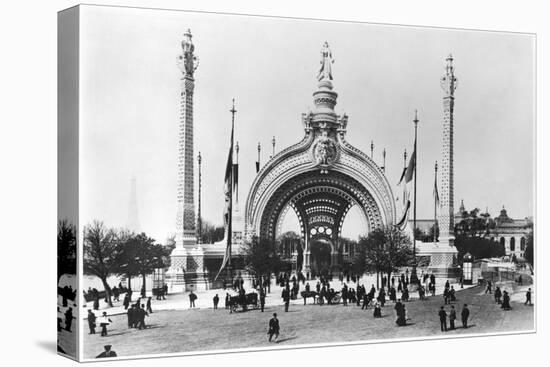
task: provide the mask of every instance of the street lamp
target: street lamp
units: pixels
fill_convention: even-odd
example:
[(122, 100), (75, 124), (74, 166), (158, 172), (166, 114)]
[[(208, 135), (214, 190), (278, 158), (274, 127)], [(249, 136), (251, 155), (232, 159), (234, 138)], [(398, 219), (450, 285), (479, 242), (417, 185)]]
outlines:
[(473, 257), (468, 251), (463, 257), (463, 283), (471, 285), (473, 281)]

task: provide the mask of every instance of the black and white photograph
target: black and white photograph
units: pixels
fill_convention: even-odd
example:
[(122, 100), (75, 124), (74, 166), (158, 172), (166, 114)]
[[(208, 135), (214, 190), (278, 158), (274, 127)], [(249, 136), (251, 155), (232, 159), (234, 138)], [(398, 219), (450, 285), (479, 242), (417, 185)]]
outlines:
[[(79, 44), (78, 199), (82, 268), (79, 293), (80, 355), (81, 359), (111, 358), (388, 341), (534, 331), (535, 285), (534, 252), (535, 148), (535, 37), (531, 34), (432, 28), (82, 5), (59, 13), (61, 23), (77, 16)], [(72, 232), (60, 205), (59, 230)], [(63, 307), (67, 297), (73, 288), (61, 288)], [(65, 331), (70, 332), (71, 321), (65, 320)]]

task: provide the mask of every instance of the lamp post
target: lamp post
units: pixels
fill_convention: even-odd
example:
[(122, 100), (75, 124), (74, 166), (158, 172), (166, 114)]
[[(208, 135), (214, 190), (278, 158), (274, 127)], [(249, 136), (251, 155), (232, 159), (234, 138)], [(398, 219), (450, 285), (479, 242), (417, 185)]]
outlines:
[(463, 265), (462, 269), (463, 273), (463, 283), (471, 285), (473, 281), (473, 257), (468, 251), (463, 257)]

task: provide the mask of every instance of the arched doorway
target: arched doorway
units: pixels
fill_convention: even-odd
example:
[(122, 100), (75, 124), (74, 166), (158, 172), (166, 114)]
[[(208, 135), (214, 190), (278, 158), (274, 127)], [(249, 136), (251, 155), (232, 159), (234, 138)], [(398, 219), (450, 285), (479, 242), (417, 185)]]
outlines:
[(313, 240), (311, 244), (311, 251), (310, 264), (313, 275), (322, 275), (327, 276), (330, 270), (331, 262), (332, 247), (330, 242), (326, 239), (322, 238), (318, 238)]

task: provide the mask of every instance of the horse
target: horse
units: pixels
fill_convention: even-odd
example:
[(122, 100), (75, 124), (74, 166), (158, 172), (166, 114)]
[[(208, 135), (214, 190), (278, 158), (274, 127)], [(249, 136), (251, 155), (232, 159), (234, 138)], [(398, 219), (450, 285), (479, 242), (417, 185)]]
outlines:
[(318, 293), (314, 291), (308, 291), (310, 292), (304, 291), (303, 290), (300, 294), (304, 301), (304, 305), (306, 305), (306, 302), (307, 298), (313, 298), (313, 302), (315, 303), (316, 302), (316, 298), (318, 295)]

